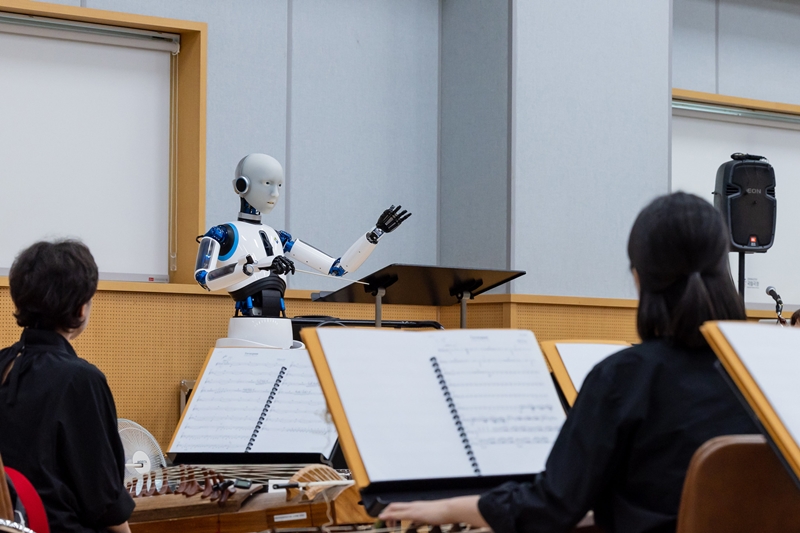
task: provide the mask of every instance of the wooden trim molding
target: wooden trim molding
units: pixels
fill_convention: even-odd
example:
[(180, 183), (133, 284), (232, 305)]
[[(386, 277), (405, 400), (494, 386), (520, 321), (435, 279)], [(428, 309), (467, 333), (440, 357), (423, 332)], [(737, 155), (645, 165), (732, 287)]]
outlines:
[(532, 295), (524, 294), (490, 294), (488, 295), (481, 295), (469, 302), (472, 305), (507, 303), (580, 306), (636, 308), (638, 304), (638, 300), (583, 297), (565, 296)]
[(677, 100), (740, 108), (786, 114), (800, 115), (800, 105), (766, 101), (738, 97), (675, 88), (671, 91), (673, 100)]
[(177, 270), (170, 272), (170, 283), (194, 284), (194, 269), (197, 246), (194, 237), (205, 232), (206, 152), (206, 96), (207, 74), (207, 24), (203, 23), (107, 11), (26, 0), (0, 0), (0, 11), (21, 14), (179, 34), (181, 35), (181, 50), (178, 57), (177, 120), (177, 182), (177, 228), (170, 228), (176, 230), (177, 254)]
[[(637, 309), (638, 300), (602, 298), (516, 294), (480, 295), (467, 303), (471, 306), (492, 305), (500, 304), (506, 325), (505, 327), (516, 327), (518, 304), (528, 304), (552, 306), (570, 306), (578, 308), (602, 308)], [(113, 292), (205, 295), (229, 298), (229, 294), (224, 290), (208, 292), (195, 283), (154, 283), (107, 281), (99, 281), (98, 291)], [(311, 301), (311, 296), (314, 291), (287, 289), (284, 296), (286, 300), (294, 300)], [(747, 309), (747, 317), (753, 319), (775, 319), (775, 312), (770, 309)], [(0, 277), (0, 287), (9, 287), (8, 277)], [(795, 309), (786, 309), (784, 315), (789, 316)]]

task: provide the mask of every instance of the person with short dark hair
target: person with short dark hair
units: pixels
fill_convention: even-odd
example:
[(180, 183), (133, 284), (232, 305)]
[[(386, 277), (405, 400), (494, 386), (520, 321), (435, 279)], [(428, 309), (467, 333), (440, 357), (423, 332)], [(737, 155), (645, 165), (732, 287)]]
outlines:
[(64, 240), (56, 242), (38, 242), (21, 252), (12, 264), (9, 274), (10, 294), (15, 307), (14, 317), (23, 329), (20, 341), (0, 352), (0, 451), (6, 466), (16, 469), (29, 479), (41, 497), (52, 532), (130, 532), (127, 521), (134, 507), (133, 501), (124, 488), (124, 452), (117, 430), (117, 416), (114, 401), (104, 375), (99, 369), (77, 356), (70, 342), (84, 331), (88, 323), (94, 294), (98, 283), (98, 270), (89, 248), (77, 241)]
[(544, 470), (533, 482), (509, 482), (484, 494), (436, 501), (389, 504), (380, 517), (390, 521), (406, 520), (432, 524), (465, 522), (479, 526), (489, 525), (495, 533), (568, 532), (592, 509), (597, 524), (606, 532), (648, 533), (675, 532), (683, 481), (692, 455), (706, 441), (719, 435), (758, 433), (755, 424), (714, 365), (716, 358), (698, 329), (706, 320), (744, 320), (746, 312), (733, 284), (728, 268), (728, 238), (724, 220), (712, 205), (698, 197), (681, 192), (657, 198), (640, 213), (631, 230), (628, 246), (631, 267), (640, 295), (636, 324), (642, 343), (612, 355), (595, 366), (586, 378), (552, 449)]
[(796, 327), (800, 327), (800, 309), (797, 309), (791, 316), (790, 321), (790, 325)]

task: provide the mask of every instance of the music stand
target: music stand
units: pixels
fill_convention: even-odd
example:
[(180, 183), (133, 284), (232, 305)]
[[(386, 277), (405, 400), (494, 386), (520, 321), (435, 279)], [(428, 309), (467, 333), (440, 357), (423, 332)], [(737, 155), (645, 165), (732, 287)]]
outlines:
[(401, 264), (391, 264), (359, 280), (360, 283), (353, 283), (333, 292), (312, 294), (312, 300), (325, 302), (348, 303), (375, 303), (375, 327), (381, 327), (382, 304), (450, 306), (457, 303), (461, 304), (460, 328), (466, 328), (466, 301), (523, 275), (526, 271), (458, 268)]

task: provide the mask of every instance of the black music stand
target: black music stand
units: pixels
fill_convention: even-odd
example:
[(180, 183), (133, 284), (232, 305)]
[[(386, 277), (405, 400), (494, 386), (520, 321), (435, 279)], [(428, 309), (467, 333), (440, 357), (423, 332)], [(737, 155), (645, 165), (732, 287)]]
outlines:
[(325, 302), (348, 303), (375, 303), (375, 327), (381, 327), (382, 304), (419, 305), (447, 306), (461, 303), (461, 328), (466, 328), (466, 301), (476, 296), (524, 275), (526, 271), (456, 268), (418, 265), (392, 264), (334, 292), (312, 293), (312, 300)]

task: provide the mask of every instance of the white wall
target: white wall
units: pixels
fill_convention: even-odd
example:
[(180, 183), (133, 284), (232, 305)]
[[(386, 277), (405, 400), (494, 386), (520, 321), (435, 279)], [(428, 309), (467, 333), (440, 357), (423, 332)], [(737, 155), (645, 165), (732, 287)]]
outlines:
[(670, 1), (558, 2), (541, 1), (517, 2), (514, 32), (514, 95), (513, 238), (512, 267), (529, 271), (514, 284), (515, 293), (635, 298), (626, 251), (628, 233), (637, 214), (649, 200), (668, 191), (670, 124)]
[(800, 2), (773, 0), (674, 0), (674, 25), (673, 86), (679, 88), (786, 103), (800, 104), (800, 63), (797, 58), (800, 47)]
[[(286, 195), (264, 222), (290, 232), (334, 256), (340, 255), (361, 235), (371, 228), (384, 208), (400, 203), (414, 214), (398, 231), (388, 236), (358, 273), (359, 277), (392, 262), (436, 264), (438, 46), (438, 0), (383, 1), (343, 0), (83, 0), (85, 7), (208, 22), (207, 189), (206, 226), (234, 220), (240, 203), (232, 191), (233, 170), (241, 157), (255, 151), (274, 155), (287, 169)], [(290, 281), (290, 287), (329, 290), (341, 286), (341, 282), (299, 274)]]
[[(379, 2), (360, 0), (339, 0), (335, 2), (294, 1), (291, 22), (291, 90), (288, 180), (292, 187), (289, 192), (287, 231), (338, 258), (351, 244), (372, 228), (380, 214), (394, 203), (414, 213), (399, 229), (385, 237), (355, 277), (362, 277), (391, 263), (436, 264), (438, 61), (438, 2), (434, 0), (405, 0), (401, 2)], [(296, 274), (293, 287), (333, 289), (343, 286), (339, 281)]]
[(716, 24), (718, 0), (673, 0), (672, 81), (674, 87), (712, 93), (717, 92), (717, 45)]

